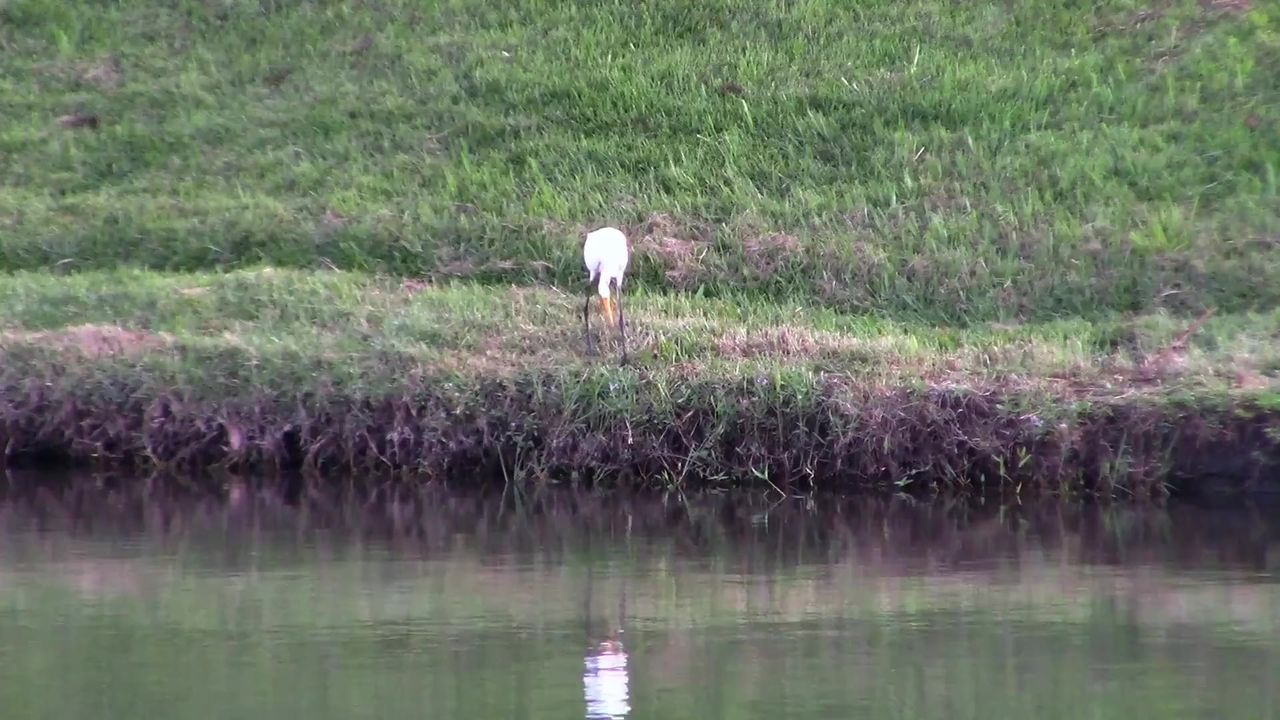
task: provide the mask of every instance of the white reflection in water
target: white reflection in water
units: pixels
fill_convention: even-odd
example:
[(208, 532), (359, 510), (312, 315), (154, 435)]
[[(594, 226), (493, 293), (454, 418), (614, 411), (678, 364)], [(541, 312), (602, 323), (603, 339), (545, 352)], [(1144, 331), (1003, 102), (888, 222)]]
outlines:
[(586, 719), (591, 720), (609, 718), (624, 718), (629, 712), (629, 691), (627, 657), (624, 647), (618, 639), (611, 638), (597, 644), (585, 656), (583, 680), (586, 703)]

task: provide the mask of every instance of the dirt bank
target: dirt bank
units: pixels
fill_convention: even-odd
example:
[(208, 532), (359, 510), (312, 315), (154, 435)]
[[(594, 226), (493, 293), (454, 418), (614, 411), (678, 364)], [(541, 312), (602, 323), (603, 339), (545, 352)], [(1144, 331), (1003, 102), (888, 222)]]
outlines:
[(994, 390), (858, 388), (832, 377), (815, 379), (812, 385), (771, 386), (748, 379), (691, 378), (674, 387), (669, 381), (639, 382), (623, 404), (601, 405), (583, 401), (580, 378), (551, 375), (481, 382), (469, 387), (426, 383), (395, 396), (373, 397), (344, 393), (277, 393), (215, 399), (157, 391), (127, 374), (97, 376), (93, 383), (53, 368), (46, 377), (7, 381), (0, 389), (0, 442), (8, 462), (61, 461), (112, 467), (148, 466), (186, 472), (220, 468), (244, 472), (302, 471), (316, 478), (443, 480), (470, 484), (553, 481), (635, 487), (742, 488), (785, 491), (1042, 492), (1142, 497), (1179, 493), (1280, 489), (1280, 411), (1245, 402), (1212, 405), (1145, 398), (1075, 402)]

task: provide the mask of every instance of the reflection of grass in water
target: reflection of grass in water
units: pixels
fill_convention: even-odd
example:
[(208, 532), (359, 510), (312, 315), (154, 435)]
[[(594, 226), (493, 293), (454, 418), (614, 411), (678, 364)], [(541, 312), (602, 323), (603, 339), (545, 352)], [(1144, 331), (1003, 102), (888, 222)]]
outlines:
[[(680, 529), (672, 540), (641, 531), (630, 541), (604, 539), (599, 553), (580, 555), (571, 515), (556, 521), (559, 530), (528, 528), (495, 545), (480, 547), (469, 533), (429, 547), (334, 539), (310, 548), (278, 532), (223, 549), (218, 534), (153, 541), (140, 557), (113, 556), (99, 543), (65, 538), (43, 549), (17, 542), (1, 554), (0, 574), (16, 578), (15, 563), (37, 560), (50, 563), (27, 582), (3, 582), (0, 603), (24, 608), (74, 607), (85, 598), (100, 601), (141, 623), (147, 616), (175, 626), (212, 629), (224, 621), (227, 608), (243, 605), (254, 608), (255, 622), (265, 628), (296, 625), (339, 627), (353, 622), (378, 622), (400, 617), (471, 623), (498, 616), (526, 626), (572, 622), (580, 612), (588, 576), (597, 612), (609, 617), (624, 591), (628, 615), (651, 627), (671, 630), (731, 626), (745, 616), (764, 623), (834, 623), (890, 617), (927, 619), (958, 614), (991, 620), (1086, 625), (1105, 617), (1124, 617), (1150, 628), (1186, 625), (1268, 635), (1277, 630), (1273, 609), (1280, 600), (1280, 590), (1250, 580), (1227, 568), (1203, 582), (1189, 581), (1184, 571), (1152, 564), (1087, 565), (1070, 549), (1082, 536), (1062, 528), (1049, 546), (1040, 546), (1010, 526), (977, 525), (938, 535), (938, 548), (894, 553), (892, 536), (876, 539), (874, 514), (853, 529), (825, 537), (820, 548), (730, 532), (695, 554), (680, 550)], [(990, 558), (973, 557), (968, 569), (949, 559), (951, 545), (972, 543), (974, 533), (992, 533)], [(1143, 540), (1125, 549), (1141, 557)], [(933, 555), (937, 562), (922, 561), (917, 552)]]
[[(775, 508), (769, 528), (749, 524), (755, 508), (747, 504), (730, 523), (731, 502), (691, 497), (688, 520), (675, 523), (660, 504), (544, 494), (499, 518), (493, 505), (426, 494), (413, 533), (439, 527), (441, 535), (401, 537), (384, 527), (388, 511), (369, 509), (354, 539), (330, 529), (341, 508), (282, 509), (268, 492), (237, 509), (213, 503), (194, 513), (86, 492), (65, 506), (39, 505), (43, 518), (62, 518), (70, 507), (102, 507), (93, 524), (101, 534), (22, 534), (31, 514), (0, 508), (0, 638), (25, 661), (0, 666), (0, 696), (10, 711), (58, 708), (64, 716), (85, 716), (82, 703), (97, 702), (93, 717), (113, 717), (104, 707), (163, 703), (171, 717), (208, 717), (209, 709), (255, 716), (304, 709), (321, 719), (345, 709), (377, 707), (381, 717), (420, 717), (423, 706), (442, 717), (553, 716), (581, 706), (584, 584), (591, 568), (593, 616), (600, 628), (616, 613), (625, 582), (633, 707), (668, 716), (828, 716), (856, 706), (877, 717), (1141, 717), (1143, 707), (1176, 716), (1203, 704), (1224, 718), (1255, 717), (1276, 692), (1261, 682), (1276, 654), (1275, 589), (1226, 569), (1212, 577), (1154, 564), (1184, 555), (1174, 541), (1206, 543), (1204, 567), (1213, 567), (1235, 542), (1242, 557), (1272, 534), (1265, 518), (1056, 507), (1011, 509), (1003, 516), (961, 506), (831, 503), (826, 514)], [(1128, 556), (1146, 558), (1141, 566), (1079, 566), (1104, 527)], [(947, 570), (985, 548), (999, 554), (1022, 548), (993, 566)], [(78, 579), (108, 573), (130, 590), (101, 595)]]
[[(721, 695), (724, 706), (759, 712), (762, 703), (798, 713), (815, 703), (862, 702), (907, 717), (955, 717), (956, 705), (1021, 712), (1076, 695), (1065, 688), (1090, 688), (1069, 706), (1119, 712), (1150, 693), (1149, 706), (1171, 708), (1212, 702), (1223, 718), (1257, 710), (1267, 690), (1247, 690), (1268, 653), (1280, 652), (1270, 611), (1280, 600), (1270, 586), (1230, 582), (1199, 588), (1156, 572), (1138, 593), (1119, 593), (1107, 578), (1091, 581), (1051, 564), (1038, 576), (1012, 585), (1000, 573), (884, 579), (863, 566), (839, 565), (830, 579), (797, 572), (744, 580), (730, 574), (640, 562), (625, 564), (632, 697), (650, 708), (700, 707), (709, 700), (695, 686)], [(506, 707), (505, 693), (519, 685), (522, 707), (573, 706), (572, 680), (581, 669), (583, 568), (486, 569), (474, 558), (385, 562), (338, 550), (328, 560), (233, 576), (207, 575), (181, 559), (137, 561), (138, 595), (80, 598), (46, 576), (43, 589), (5, 581), (0, 610), (0, 635), (14, 639), (13, 620), (23, 623), (16, 646), (45, 648), (0, 672), (8, 687), (25, 687), (28, 701), (53, 703), (42, 691), (55, 658), (63, 680), (102, 678), (104, 670), (87, 659), (104, 652), (142, 673), (162, 668), (176, 704), (217, 702), (214, 689), (234, 683), (238, 690), (232, 705), (281, 705), (283, 695), (318, 692), (332, 704), (376, 702), (383, 713), (406, 701), (378, 701), (359, 687), (394, 685), (433, 696), (433, 707)], [(594, 614), (608, 619), (623, 588), (617, 575), (595, 578)], [(1261, 615), (1234, 618), (1220, 599), (1242, 592), (1259, 594)], [(1177, 619), (1148, 615), (1145, 604), (1189, 602), (1198, 608)], [(149, 697), (142, 677), (116, 677), (111, 686)], [(327, 666), (338, 672), (321, 686), (315, 674)], [(1179, 677), (1196, 672), (1194, 689)]]

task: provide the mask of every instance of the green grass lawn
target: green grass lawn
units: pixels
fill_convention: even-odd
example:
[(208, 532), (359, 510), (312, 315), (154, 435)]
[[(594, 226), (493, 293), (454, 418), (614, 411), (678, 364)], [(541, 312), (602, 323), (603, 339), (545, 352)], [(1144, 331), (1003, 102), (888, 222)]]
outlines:
[[(891, 389), (910, 385), (1069, 391), (1084, 399), (1136, 393), (1161, 394), (1174, 387), (1191, 392), (1229, 392), (1241, 384), (1252, 390), (1267, 387), (1280, 371), (1280, 310), (1209, 318), (1184, 348), (1176, 342), (1186, 323), (1162, 314), (1103, 321), (1071, 320), (952, 329), (851, 315), (794, 303), (763, 302), (749, 296), (702, 299), (682, 294), (641, 292), (625, 298), (624, 308), (633, 321), (628, 341), (637, 368), (616, 368), (619, 338), (597, 318), (592, 330), (603, 342), (598, 359), (585, 358), (580, 296), (544, 287), (487, 287), (467, 282), (430, 285), (390, 277), (331, 271), (271, 270), (183, 274), (128, 270), (84, 273), (51, 280), (44, 272), (18, 272), (0, 282), (0, 343), (11, 350), (52, 351), (63, 357), (118, 355), (130, 361), (158, 359), (179, 371), (183, 386), (218, 397), (229, 390), (221, 380), (235, 376), (248, 385), (271, 385), (274, 374), (302, 370), (372, 397), (404, 389), (405, 373), (463, 381), (518, 377), (533, 372), (589, 371), (588, 363), (615, 380), (639, 370), (670, 382), (690, 373), (744, 375), (785, 371), (802, 375), (849, 374), (861, 385)], [(246, 377), (235, 368), (257, 369)], [(220, 373), (208, 371), (217, 357)]]
[[(332, 387), (393, 394), (407, 379), (475, 383), (487, 378), (574, 377), (600, 403), (630, 377), (645, 392), (675, 392), (694, 380), (785, 374), (794, 393), (832, 376), (862, 388), (951, 387), (1034, 395), (1046, 410), (1082, 401), (1240, 397), (1273, 403), (1280, 371), (1280, 10), (1258, 1), (978, 3), (691, 0), (636, 2), (529, 0), (330, 2), (218, 0), (96, 2), (8, 0), (0, 5), (0, 343), (6, 383), (25, 383), (49, 360), (114, 369), (153, 389), (165, 383), (193, 394)], [(606, 223), (627, 229), (635, 249), (626, 302), (638, 367), (622, 372), (581, 354), (581, 232)]]
[[(1261, 3), (1247, 13), (1203, 9), (1199, 4), (1106, 2), (1085, 13), (1077, 3), (807, 2), (368, 2), (84, 2), (9, 0), (0, 16), (0, 98), (3, 103), (0, 267), (88, 269), (128, 264), (187, 272), (259, 263), (473, 277), (477, 280), (572, 283), (580, 277), (576, 232), (593, 224), (656, 225), (652, 238), (638, 232), (637, 282), (653, 288), (718, 293), (743, 289), (797, 296), (831, 307), (947, 322), (1149, 311), (1241, 310), (1280, 303), (1280, 12)], [(56, 119), (76, 111), (98, 115), (97, 130), (62, 129)]]

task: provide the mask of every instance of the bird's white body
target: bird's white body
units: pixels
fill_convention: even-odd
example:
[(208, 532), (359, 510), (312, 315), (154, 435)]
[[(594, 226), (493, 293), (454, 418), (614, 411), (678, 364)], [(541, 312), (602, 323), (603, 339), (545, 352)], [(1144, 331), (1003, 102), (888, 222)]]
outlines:
[(583, 259), (591, 281), (597, 281), (599, 297), (610, 298), (610, 281), (616, 281), (616, 285), (620, 290), (629, 260), (629, 252), (625, 235), (619, 230), (613, 227), (606, 227), (587, 233), (583, 251)]

